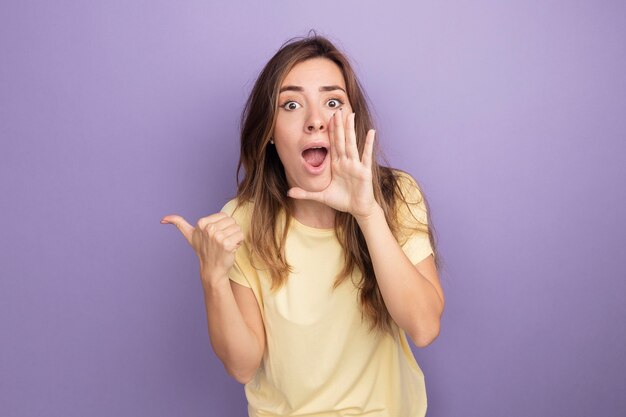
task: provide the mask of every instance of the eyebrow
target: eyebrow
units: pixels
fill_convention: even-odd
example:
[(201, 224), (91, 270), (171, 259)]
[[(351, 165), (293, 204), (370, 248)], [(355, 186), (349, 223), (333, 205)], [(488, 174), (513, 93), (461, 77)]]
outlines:
[[(285, 91), (292, 91), (303, 92), (304, 88), (300, 86), (288, 85), (280, 88), (279, 94)], [(319, 88), (320, 93), (321, 92), (325, 92), (329, 91), (340, 90), (347, 94), (345, 90), (341, 87), (337, 85), (332, 85), (330, 86), (323, 86)]]

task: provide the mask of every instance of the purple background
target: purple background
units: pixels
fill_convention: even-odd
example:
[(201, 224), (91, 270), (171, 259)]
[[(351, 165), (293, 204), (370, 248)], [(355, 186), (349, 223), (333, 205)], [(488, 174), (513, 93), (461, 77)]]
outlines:
[(239, 111), (260, 69), (285, 40), (314, 28), (333, 39), (352, 59), (374, 107), (381, 143), (391, 164), (414, 174), (428, 196), (445, 266), (441, 273), (447, 301), (440, 337), (426, 349), (413, 349), (426, 377), (430, 417), (626, 416), (625, 318), (626, 198), (626, 5), (616, 1), (434, 1), (405, 3), (370, 1), (313, 2), (173, 1), (41, 2), (13, 0), (0, 2), (0, 416), (244, 416), (246, 405), (242, 387), (228, 377), (210, 348), (196, 256), (175, 228), (158, 224), (164, 214), (179, 213), (192, 222), (219, 209), (235, 191)]

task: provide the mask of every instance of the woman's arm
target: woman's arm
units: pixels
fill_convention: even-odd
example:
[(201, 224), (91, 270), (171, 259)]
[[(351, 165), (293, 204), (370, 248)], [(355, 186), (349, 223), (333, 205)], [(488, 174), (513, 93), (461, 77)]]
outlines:
[(338, 210), (351, 213), (357, 220), (366, 240), (371, 257), (377, 282), (388, 310), (395, 322), (406, 331), (417, 346), (424, 347), (433, 341), (439, 333), (440, 321), (444, 306), (443, 292), (439, 283), (433, 257), (428, 257), (416, 265), (412, 264), (395, 239), (386, 221), (383, 211), (374, 198), (372, 180), (373, 147), (375, 131), (370, 129), (366, 136), (362, 157), (359, 158), (353, 112), (344, 121), (341, 110), (334, 113), (329, 123), (330, 153), (331, 160), (332, 180), (327, 188), (318, 192), (312, 192), (296, 187), (289, 190), (288, 196), (298, 199), (309, 199), (321, 202)]
[(444, 298), (433, 256), (430, 255), (416, 265), (412, 264), (394, 237), (386, 221), (383, 210), (379, 207), (370, 216), (364, 217), (355, 216), (367, 243), (377, 281), (386, 306), (393, 320), (404, 330), (418, 347), (426, 347), (438, 336), (440, 329), (440, 321), (444, 308)]
[(260, 364), (265, 347), (265, 333), (260, 311), (252, 290), (230, 281), (228, 274), (235, 261), (235, 253), (243, 242), (243, 234), (240, 227), (232, 217), (220, 212), (200, 219), (195, 228), (180, 216), (172, 215), (164, 217), (161, 224), (173, 224), (179, 229), (200, 259), (200, 273), (204, 292), (209, 334), (214, 352), (223, 363), (228, 373), (241, 383), (247, 383), (255, 374)]
[(204, 293), (209, 335), (214, 352), (222, 362), (229, 375), (242, 384), (249, 382), (255, 375), (262, 359), (265, 345), (265, 333), (261, 315), (258, 304), (251, 289), (226, 279), (217, 285), (204, 285)]

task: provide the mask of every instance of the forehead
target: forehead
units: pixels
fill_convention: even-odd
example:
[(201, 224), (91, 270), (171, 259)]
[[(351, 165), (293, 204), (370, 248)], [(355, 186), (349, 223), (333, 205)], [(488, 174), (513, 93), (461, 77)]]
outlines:
[(282, 82), (281, 87), (286, 85), (307, 86), (315, 86), (338, 85), (345, 89), (345, 81), (343, 75), (339, 66), (328, 58), (312, 58), (297, 64), (293, 67)]

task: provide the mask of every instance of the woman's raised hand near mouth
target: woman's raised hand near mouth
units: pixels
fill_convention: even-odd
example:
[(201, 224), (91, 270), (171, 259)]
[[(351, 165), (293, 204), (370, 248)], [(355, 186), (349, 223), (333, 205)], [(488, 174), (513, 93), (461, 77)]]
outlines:
[(350, 213), (357, 218), (366, 218), (374, 213), (378, 205), (373, 195), (372, 174), (371, 169), (375, 131), (371, 128), (367, 134), (363, 153), (361, 159), (358, 153), (355, 129), (355, 113), (348, 115), (345, 128), (343, 123), (342, 110), (332, 115), (329, 125), (331, 180), (327, 188), (318, 192), (310, 192), (298, 187), (291, 188), (288, 192), (288, 196), (295, 199), (307, 199), (321, 202), (337, 210)]

